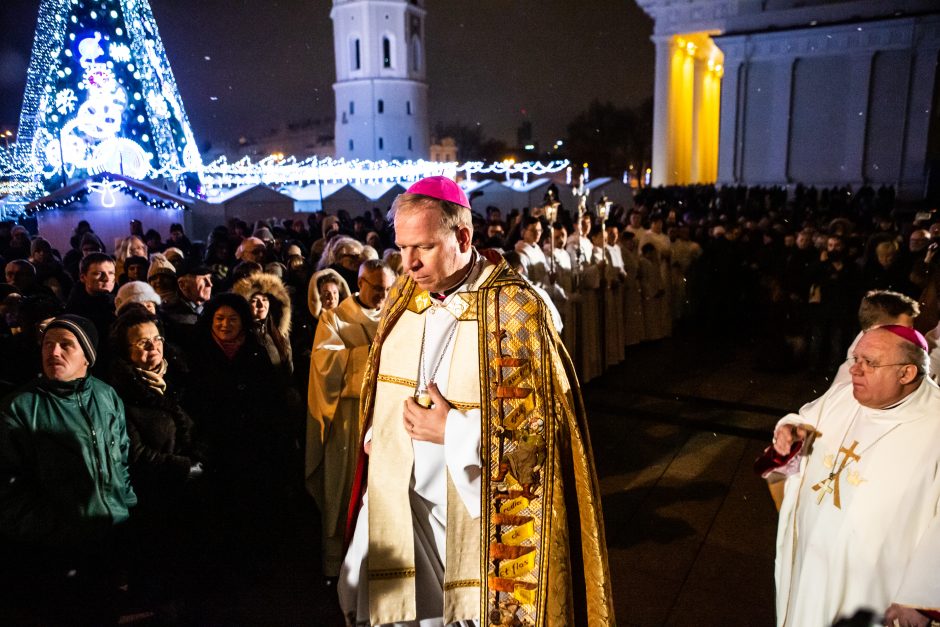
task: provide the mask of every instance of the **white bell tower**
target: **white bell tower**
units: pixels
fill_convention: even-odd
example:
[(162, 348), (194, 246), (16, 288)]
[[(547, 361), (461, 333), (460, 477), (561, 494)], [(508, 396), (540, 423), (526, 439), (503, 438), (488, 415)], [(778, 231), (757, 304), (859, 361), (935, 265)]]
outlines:
[(335, 156), (349, 159), (386, 160), (428, 159), (429, 139), (425, 51), (425, 17), (424, 0), (333, 0), (334, 45), (336, 64), (336, 80), (334, 87), (336, 101)]

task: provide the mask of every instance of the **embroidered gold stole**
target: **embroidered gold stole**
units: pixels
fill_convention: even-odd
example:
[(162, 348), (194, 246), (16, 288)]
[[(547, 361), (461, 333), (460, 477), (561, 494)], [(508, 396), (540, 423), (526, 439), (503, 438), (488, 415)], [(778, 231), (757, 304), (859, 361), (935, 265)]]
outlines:
[[(467, 305), (459, 318), (447, 393), (450, 404), (465, 411), (479, 405), (482, 415), (482, 519), (471, 520), (448, 477), (447, 548), (444, 589), (444, 624), (472, 617), (503, 625), (515, 620), (534, 625), (614, 625), (614, 620), (599, 493), (583, 406), (571, 362), (554, 329), (546, 306), (528, 285), (501, 260), (497, 266), (488, 266), (469, 291), (454, 295)], [(372, 454), (369, 463), (369, 535), (368, 580), (372, 625), (415, 619), (415, 559), (408, 492), (413, 464), (413, 446), (402, 425), (402, 398), (412, 395), (418, 363), (417, 347), (427, 296), (411, 279), (402, 278), (390, 296), (371, 351), (362, 391), (362, 432), (373, 426)], [(479, 376), (467, 376), (475, 365)]]

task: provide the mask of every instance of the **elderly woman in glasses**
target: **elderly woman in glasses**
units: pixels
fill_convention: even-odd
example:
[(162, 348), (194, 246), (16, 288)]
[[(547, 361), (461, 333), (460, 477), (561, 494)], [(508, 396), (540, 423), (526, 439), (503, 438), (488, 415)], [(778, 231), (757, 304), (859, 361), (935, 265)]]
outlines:
[(131, 480), (138, 496), (137, 518), (139, 535), (131, 577), (142, 593), (156, 601), (163, 601), (181, 590), (180, 566), (192, 553), (195, 529), (201, 527), (195, 519), (201, 484), (203, 454), (193, 438), (193, 420), (180, 406), (181, 384), (189, 375), (176, 352), (165, 344), (159, 319), (141, 303), (132, 303), (125, 306), (111, 328), (112, 354), (111, 383), (124, 403), (130, 447), (129, 462)]
[(186, 369), (178, 355), (165, 345), (160, 320), (141, 304), (134, 303), (124, 306), (122, 315), (113, 323), (111, 333), (112, 350), (115, 358), (111, 371), (112, 384), (124, 402), (131, 449), (129, 460), (132, 480), (139, 496), (140, 507), (146, 508), (148, 504), (160, 509), (175, 500), (186, 481), (201, 474), (201, 456), (192, 442), (193, 421), (179, 405), (182, 391), (179, 382), (187, 377)]

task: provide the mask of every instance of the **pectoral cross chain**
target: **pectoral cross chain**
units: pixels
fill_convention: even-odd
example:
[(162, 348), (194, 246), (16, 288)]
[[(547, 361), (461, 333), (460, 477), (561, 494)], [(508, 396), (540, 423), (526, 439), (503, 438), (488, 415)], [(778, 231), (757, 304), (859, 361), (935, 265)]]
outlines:
[(837, 470), (834, 463), (833, 468), (828, 477), (812, 486), (812, 489), (818, 493), (817, 498), (817, 504), (821, 504), (827, 494), (833, 494), (833, 503), (835, 507), (841, 509), (840, 488), (840, 479), (842, 471), (852, 462), (856, 462), (860, 460), (860, 455), (855, 450), (858, 444), (856, 439), (849, 448), (840, 446), (839, 453), (843, 456)]

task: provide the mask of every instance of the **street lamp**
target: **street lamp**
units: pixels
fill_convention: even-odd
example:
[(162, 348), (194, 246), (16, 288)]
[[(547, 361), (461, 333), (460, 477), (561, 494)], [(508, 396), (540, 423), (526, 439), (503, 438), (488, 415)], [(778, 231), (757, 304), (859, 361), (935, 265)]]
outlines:
[(10, 140), (10, 139), (13, 135), (12, 131), (11, 131), (7, 129), (1, 133), (4, 140), (5, 147), (8, 151), (10, 146), (9, 144)]

